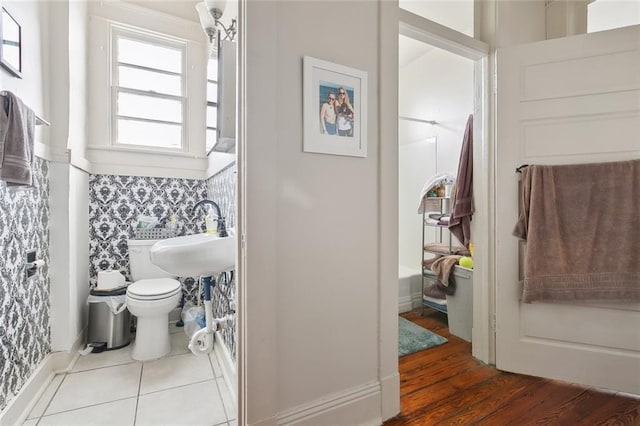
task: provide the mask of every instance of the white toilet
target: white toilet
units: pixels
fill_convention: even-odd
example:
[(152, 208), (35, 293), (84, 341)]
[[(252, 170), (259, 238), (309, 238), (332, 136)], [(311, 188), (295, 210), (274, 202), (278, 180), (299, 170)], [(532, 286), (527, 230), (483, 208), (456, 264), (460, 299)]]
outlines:
[(158, 240), (128, 240), (128, 247), (131, 276), (134, 282), (126, 288), (126, 302), (128, 310), (137, 317), (137, 330), (132, 352), (132, 358), (141, 361), (157, 359), (167, 355), (171, 350), (170, 345), (168, 323), (168, 313), (177, 306), (181, 298), (182, 291), (180, 282), (170, 275), (151, 263), (149, 253), (151, 246)]

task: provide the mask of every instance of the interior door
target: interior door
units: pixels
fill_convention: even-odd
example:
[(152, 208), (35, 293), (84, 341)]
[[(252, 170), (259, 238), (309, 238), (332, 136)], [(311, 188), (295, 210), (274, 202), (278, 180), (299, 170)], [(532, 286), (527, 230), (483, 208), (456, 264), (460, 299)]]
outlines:
[[(497, 242), (496, 347), (496, 365), (500, 369), (640, 394), (640, 303), (613, 304), (524, 304), (520, 302), (522, 287), (519, 264), (523, 261), (523, 244), (511, 234), (518, 215), (518, 175), (514, 170), (521, 164), (558, 164), (598, 162), (640, 158), (640, 26), (523, 45), (497, 51), (498, 86), (497, 93), (497, 148), (496, 223)], [(640, 235), (639, 229), (628, 229)]]

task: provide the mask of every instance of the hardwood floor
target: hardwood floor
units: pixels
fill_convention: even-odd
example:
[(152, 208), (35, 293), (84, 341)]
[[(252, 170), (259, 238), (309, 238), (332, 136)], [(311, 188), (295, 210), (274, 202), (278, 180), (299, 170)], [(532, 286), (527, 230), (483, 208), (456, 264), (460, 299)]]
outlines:
[(408, 425), (531, 425), (640, 425), (640, 398), (563, 382), (499, 371), (476, 360), (471, 355), (471, 344), (449, 334), (446, 315), (426, 308), (423, 317), (419, 309), (401, 316), (449, 339), (446, 344), (404, 356), (399, 359), (399, 368), (401, 379), (401, 412), (399, 416), (384, 423), (385, 426)]

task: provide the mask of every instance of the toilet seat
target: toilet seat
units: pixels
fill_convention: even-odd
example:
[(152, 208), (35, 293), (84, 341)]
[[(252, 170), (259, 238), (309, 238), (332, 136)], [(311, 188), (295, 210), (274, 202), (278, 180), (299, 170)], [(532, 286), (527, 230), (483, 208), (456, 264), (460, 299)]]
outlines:
[(127, 297), (137, 300), (144, 301), (159, 300), (169, 298), (182, 291), (180, 282), (174, 279), (166, 278), (157, 278), (155, 279), (145, 279), (137, 281), (127, 287)]

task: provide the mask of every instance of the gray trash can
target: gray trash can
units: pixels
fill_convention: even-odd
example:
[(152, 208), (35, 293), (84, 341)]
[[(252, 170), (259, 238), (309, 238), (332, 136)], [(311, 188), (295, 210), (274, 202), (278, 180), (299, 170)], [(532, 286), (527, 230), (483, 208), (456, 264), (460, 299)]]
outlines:
[(89, 304), (89, 321), (88, 336), (87, 340), (88, 344), (94, 347), (94, 352), (121, 348), (129, 344), (131, 340), (131, 316), (125, 304), (126, 286), (112, 291), (101, 291), (91, 290), (88, 300)]

